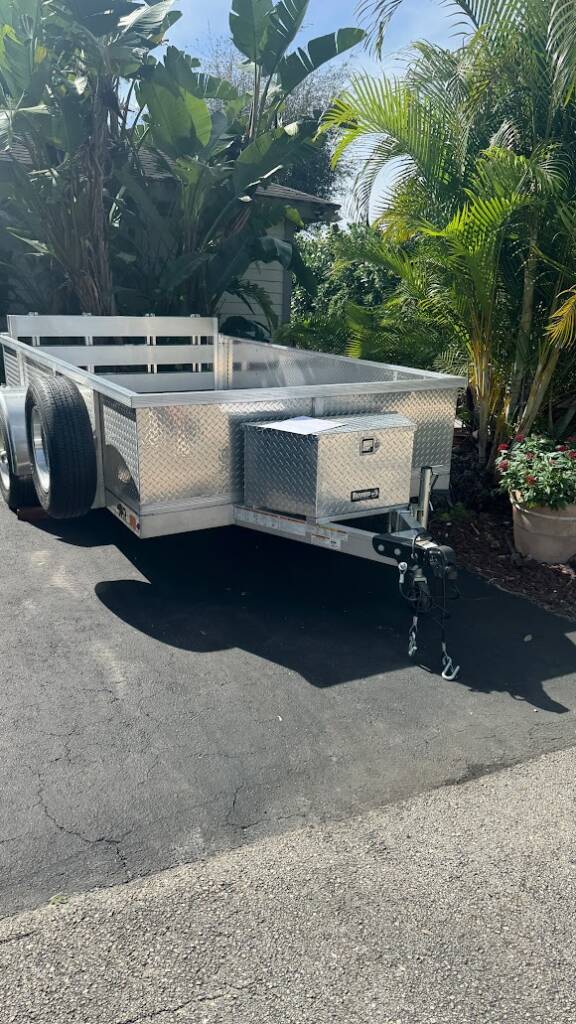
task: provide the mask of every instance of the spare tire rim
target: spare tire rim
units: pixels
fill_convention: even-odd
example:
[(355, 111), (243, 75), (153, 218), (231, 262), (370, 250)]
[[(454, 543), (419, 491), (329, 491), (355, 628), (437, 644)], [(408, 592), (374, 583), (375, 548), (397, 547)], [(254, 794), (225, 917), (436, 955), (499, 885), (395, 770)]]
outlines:
[(40, 416), (35, 406), (32, 411), (31, 419), (32, 451), (36, 473), (40, 485), (45, 492), (48, 492), (50, 487), (50, 468), (48, 456), (46, 448), (43, 428)]

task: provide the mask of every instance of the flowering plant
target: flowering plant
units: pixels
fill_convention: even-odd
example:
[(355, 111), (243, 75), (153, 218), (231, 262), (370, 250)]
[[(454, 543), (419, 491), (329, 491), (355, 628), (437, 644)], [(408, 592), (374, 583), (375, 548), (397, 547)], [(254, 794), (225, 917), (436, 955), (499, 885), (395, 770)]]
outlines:
[(503, 491), (516, 492), (522, 504), (527, 508), (542, 507), (560, 509), (576, 502), (576, 437), (568, 438), (566, 443), (557, 444), (551, 439), (535, 435), (529, 436), (517, 435), (511, 444), (500, 444), (496, 461), (500, 487)]

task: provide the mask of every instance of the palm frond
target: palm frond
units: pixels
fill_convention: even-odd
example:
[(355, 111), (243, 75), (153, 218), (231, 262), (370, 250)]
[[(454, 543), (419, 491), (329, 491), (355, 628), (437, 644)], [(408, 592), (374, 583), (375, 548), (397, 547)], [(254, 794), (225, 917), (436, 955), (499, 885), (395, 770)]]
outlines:
[(377, 178), (381, 171), (394, 160), (409, 161), (414, 170), (437, 192), (450, 188), (461, 172), (461, 163), (458, 158), (459, 140), (463, 129), (461, 111), (457, 117), (449, 100), (442, 105), (436, 97), (429, 97), (396, 78), (376, 79), (366, 74), (353, 78), (348, 90), (338, 98), (324, 116), (321, 131), (337, 131), (341, 134), (333, 156), (336, 163), (351, 146), (359, 143), (364, 147), (365, 167), (359, 190), (359, 205), (366, 210)]
[(553, 0), (549, 23), (548, 46), (548, 51), (553, 61), (556, 85), (560, 94), (566, 103), (573, 95), (576, 84), (576, 6), (572, 0)]
[(570, 158), (559, 144), (544, 144), (534, 148), (529, 157), (517, 154), (509, 149), (493, 146), (480, 155), (471, 184), (471, 189), (478, 194), (507, 196), (514, 192), (547, 198), (551, 198), (561, 194), (568, 188), (570, 173)]
[(438, 355), (435, 361), (435, 367), (438, 371), (454, 375), (467, 377), (468, 373), (469, 360), (465, 347), (462, 347), (456, 343), (453, 343)]
[[(469, 33), (487, 24), (495, 35), (508, 32), (521, 23), (526, 14), (526, 7), (532, 3), (544, 4), (544, 0), (441, 0), (442, 4), (449, 8), (451, 15), (457, 19), (457, 27)], [(381, 54), (387, 28), (391, 20), (402, 4), (402, 0), (360, 0), (357, 9), (360, 19), (367, 27), (370, 34), (372, 46), (376, 53)]]
[(551, 316), (547, 331), (548, 336), (552, 344), (559, 349), (570, 349), (576, 341), (576, 287), (563, 294), (568, 295), (562, 304)]

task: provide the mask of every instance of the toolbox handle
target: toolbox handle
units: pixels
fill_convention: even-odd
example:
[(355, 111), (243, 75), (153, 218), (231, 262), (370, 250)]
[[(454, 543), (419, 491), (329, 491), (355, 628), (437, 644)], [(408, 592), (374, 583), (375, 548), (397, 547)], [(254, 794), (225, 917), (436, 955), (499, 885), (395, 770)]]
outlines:
[(360, 445), (360, 455), (374, 454), (380, 447), (380, 442), (373, 436), (361, 438)]

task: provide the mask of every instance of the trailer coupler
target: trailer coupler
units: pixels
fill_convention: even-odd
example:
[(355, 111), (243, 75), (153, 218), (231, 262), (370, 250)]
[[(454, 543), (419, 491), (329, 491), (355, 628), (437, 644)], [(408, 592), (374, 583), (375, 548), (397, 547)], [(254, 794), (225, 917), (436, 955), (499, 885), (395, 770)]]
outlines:
[(420, 616), (435, 610), (439, 613), (438, 621), (441, 634), (441, 650), (442, 678), (449, 681), (456, 679), (460, 671), (460, 666), (455, 664), (447, 649), (446, 626), (448, 615), (447, 603), (449, 598), (458, 596), (456, 584), (458, 575), (454, 550), (449, 547), (437, 544), (424, 530), (414, 530), (411, 536), (387, 534), (373, 536), (373, 545), (376, 552), (386, 558), (394, 557), (397, 561), (400, 594), (412, 607), (413, 615), (408, 638), (408, 654), (412, 659), (418, 651), (418, 630)]

